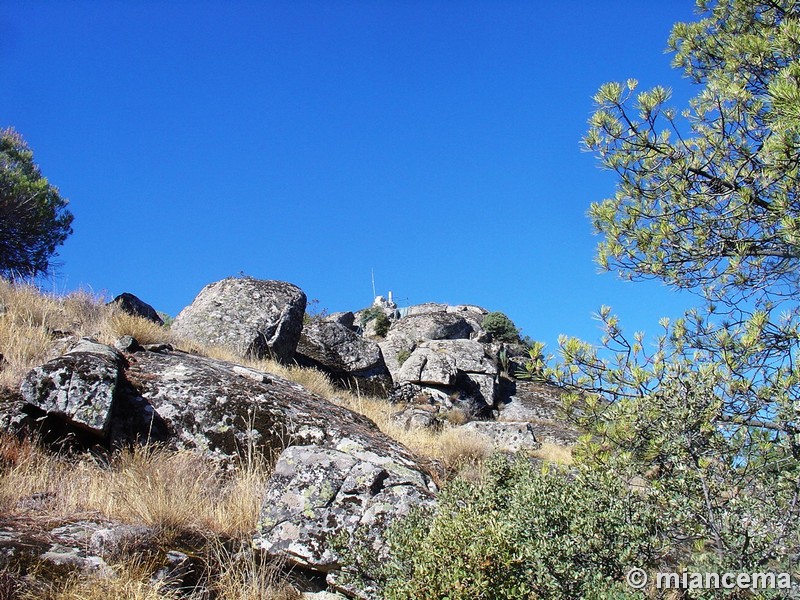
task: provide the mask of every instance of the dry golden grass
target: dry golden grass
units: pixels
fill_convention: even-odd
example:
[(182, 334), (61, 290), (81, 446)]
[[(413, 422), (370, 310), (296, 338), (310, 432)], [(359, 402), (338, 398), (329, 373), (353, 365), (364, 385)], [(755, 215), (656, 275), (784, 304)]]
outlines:
[(129, 335), (133, 337), (141, 344), (171, 343), (175, 341), (173, 336), (168, 329), (144, 318), (128, 314), (119, 308), (111, 306), (107, 308), (103, 317), (102, 326), (99, 337), (99, 341), (110, 344), (122, 336)]
[(301, 600), (301, 594), (286, 582), (286, 578), (281, 569), (281, 563), (262, 554), (249, 549), (234, 554), (217, 544), (210, 554), (209, 567), (216, 575), (210, 585), (218, 600)]
[(28, 600), (109, 600), (113, 599), (146, 600), (177, 600), (186, 596), (169, 587), (167, 581), (151, 581), (151, 574), (155, 570), (154, 565), (148, 565), (135, 560), (111, 564), (113, 576), (74, 575), (64, 585), (48, 590), (37, 590), (34, 594), (28, 595), (23, 594), (21, 598)]
[(11, 436), (1, 435), (0, 440), (0, 508), (7, 514), (24, 512), (25, 500), (36, 495), (47, 499), (45, 504), (37, 508), (39, 516), (59, 517), (86, 513), (99, 514), (117, 521), (139, 523), (156, 528), (167, 535), (189, 530), (204, 531), (235, 538), (253, 532), (260, 508), (261, 494), (272, 467), (261, 459), (242, 463), (230, 473), (224, 472), (217, 463), (199, 454), (187, 451), (176, 452), (157, 448), (139, 448), (119, 453), (107, 464), (85, 457), (68, 459), (50, 454), (29, 442), (19, 442)]
[(110, 564), (113, 577), (77, 575), (70, 578), (65, 585), (51, 590), (38, 590), (33, 594), (20, 596), (25, 600), (134, 600), (200, 600), (209, 598), (209, 590), (217, 600), (301, 600), (301, 594), (287, 583), (279, 563), (255, 552), (247, 551), (232, 554), (218, 542), (213, 542), (206, 560), (206, 567), (209, 573), (205, 591), (174, 590), (168, 581), (151, 579), (157, 565), (135, 559)]
[(542, 442), (541, 447), (530, 454), (535, 457), (550, 462), (562, 465), (570, 465), (573, 463), (572, 448), (567, 446), (545, 442)]
[(46, 361), (56, 345), (58, 339), (70, 336), (77, 338), (88, 336), (109, 344), (123, 335), (133, 335), (141, 344), (171, 341), (170, 331), (143, 318), (131, 316), (114, 306), (107, 306), (102, 299), (87, 292), (76, 292), (63, 297), (43, 293), (33, 286), (13, 283), (0, 279), (0, 353), (5, 361), (0, 370), (0, 386), (11, 388), (18, 386), (23, 376), (32, 368)]
[[(6, 434), (0, 434), (0, 513), (7, 519), (47, 524), (91, 518), (102, 518), (150, 526), (155, 530), (160, 544), (167, 546), (187, 534), (205, 541), (201, 552), (210, 575), (209, 585), (220, 600), (297, 600), (300, 596), (286, 581), (279, 564), (253, 552), (230, 552), (220, 540), (237, 540), (245, 546), (255, 529), (261, 506), (261, 496), (272, 467), (265, 460), (253, 457), (242, 462), (231, 472), (223, 471), (218, 464), (196, 453), (152, 448), (141, 448), (118, 453), (107, 463), (87, 457), (68, 459), (50, 454), (37, 445)], [(163, 584), (149, 579), (156, 568), (140, 555), (134, 554), (110, 565), (114, 577), (96, 577), (77, 575), (66, 583), (39, 588), (20, 599), (43, 598), (50, 600), (105, 600), (109, 598), (151, 600), (196, 597), (191, 593), (178, 595)], [(29, 502), (35, 496), (41, 499), (33, 505)]]

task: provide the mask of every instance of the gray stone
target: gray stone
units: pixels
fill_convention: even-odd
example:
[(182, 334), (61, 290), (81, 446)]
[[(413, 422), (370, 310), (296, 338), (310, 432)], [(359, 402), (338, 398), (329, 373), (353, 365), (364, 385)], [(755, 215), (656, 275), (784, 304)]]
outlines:
[(403, 426), (406, 430), (419, 429), (436, 429), (441, 427), (442, 422), (438, 415), (436, 407), (428, 405), (412, 405), (392, 415), (392, 418)]
[(121, 352), (125, 352), (132, 353), (141, 350), (142, 348), (138, 341), (130, 335), (126, 335), (117, 339), (114, 343), (114, 348)]
[(517, 380), (514, 384), (513, 393), (498, 403), (499, 414), (498, 421), (520, 422), (524, 421), (532, 423), (538, 440), (544, 442), (567, 446), (573, 446), (580, 435), (579, 429), (574, 425), (568, 422), (564, 413), (561, 397), (563, 391), (556, 386), (540, 382)]
[(386, 396), (392, 385), (391, 377), (384, 361), (380, 347), (375, 342), (361, 337), (343, 325), (336, 322), (314, 320), (304, 327), (295, 357), (296, 361), (302, 366), (314, 367), (331, 375), (333, 381), (346, 388), (355, 389), (373, 395)]
[(432, 492), (435, 488), (428, 477), (402, 459), (385, 453), (379, 454), (354, 439), (342, 438), (334, 448), (315, 445), (289, 447), (281, 454), (268, 484), (254, 544), (270, 554), (287, 556), (300, 565), (324, 572), (335, 571), (341, 566), (336, 543), (348, 545), (357, 532), (364, 534), (380, 552), (385, 552), (383, 534), (388, 523), (408, 513), (413, 506), (432, 502)]
[(463, 430), (474, 432), (487, 438), (494, 445), (495, 449), (506, 452), (516, 452), (526, 450), (536, 450), (542, 446), (536, 438), (533, 425), (526, 422), (518, 423), (486, 421), (474, 421), (461, 426)]
[(53, 416), (64, 419), (81, 426), (98, 436), (104, 435), (109, 430), (111, 409), (121, 369), (126, 361), (114, 348), (83, 338), (73, 349), (60, 357), (50, 361), (28, 373), (21, 384), (20, 392), (25, 403)]
[(163, 321), (154, 308), (131, 293), (125, 292), (114, 298), (109, 304), (113, 304), (117, 306), (123, 311), (134, 316), (138, 316), (151, 321), (159, 325), (164, 325)]
[(486, 356), (484, 346), (473, 340), (433, 340), (422, 343), (415, 349), (401, 367), (395, 380), (398, 384), (407, 382), (425, 385), (448, 386), (474, 397), (490, 408), (494, 402), (494, 384), (497, 373), (496, 363)]
[(225, 347), (243, 357), (250, 356), (259, 358), (270, 357), (283, 362), (291, 362), (301, 333), (307, 296), (297, 287), (286, 282), (258, 280), (250, 278), (229, 278), (206, 286), (189, 306), (177, 316), (171, 328), (175, 334), (207, 345)]
[(357, 329), (355, 322), (355, 317), (354, 312), (342, 312), (332, 313), (323, 318), (324, 321), (337, 323), (346, 327), (349, 329), (353, 330)]

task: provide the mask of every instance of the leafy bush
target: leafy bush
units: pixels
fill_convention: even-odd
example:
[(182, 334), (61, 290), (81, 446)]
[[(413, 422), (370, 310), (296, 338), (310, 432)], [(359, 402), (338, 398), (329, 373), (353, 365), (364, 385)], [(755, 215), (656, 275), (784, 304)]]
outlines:
[(441, 492), (435, 512), (418, 510), (388, 531), (392, 559), (383, 566), (384, 596), (390, 600), (433, 598), (465, 599), (594, 598), (645, 598), (643, 594), (626, 587), (625, 576), (631, 566), (649, 566), (658, 517), (643, 495), (601, 471), (539, 471), (528, 461), (495, 456), (488, 460), (484, 480), (478, 484), (457, 478)]
[(412, 353), (409, 349), (403, 349), (398, 352), (397, 356), (397, 360), (400, 365), (401, 365), (410, 357)]
[(492, 334), (493, 338), (499, 341), (514, 343), (519, 341), (519, 331), (511, 319), (501, 312), (491, 312), (484, 317), (482, 324), (483, 329)]
[(362, 327), (366, 326), (370, 321), (375, 321), (375, 334), (381, 337), (385, 337), (388, 332), (391, 325), (391, 321), (385, 314), (381, 308), (375, 306), (363, 311), (361, 318), (361, 323)]

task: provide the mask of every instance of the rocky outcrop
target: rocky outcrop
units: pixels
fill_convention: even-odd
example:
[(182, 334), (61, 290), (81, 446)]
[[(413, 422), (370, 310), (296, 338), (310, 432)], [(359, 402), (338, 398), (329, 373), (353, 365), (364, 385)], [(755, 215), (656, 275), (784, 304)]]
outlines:
[(505, 397), (498, 403), (499, 415), (497, 419), (500, 422), (519, 422), (523, 421), (531, 423), (539, 441), (566, 446), (571, 446), (575, 444), (580, 434), (578, 428), (567, 422), (563, 413), (563, 406), (561, 398), (562, 390), (556, 386), (550, 384), (531, 381), (515, 380), (511, 394)]
[[(377, 552), (383, 552), (383, 532), (389, 523), (408, 511), (411, 506), (432, 501), (435, 485), (407, 449), (385, 435), (367, 418), (333, 404), (278, 376), (230, 363), (173, 350), (167, 346), (122, 353), (110, 347), (83, 339), (72, 351), (28, 373), (23, 386), (21, 401), (31, 424), (56, 419), (64, 427), (91, 438), (91, 443), (109, 448), (139, 441), (159, 441), (177, 449), (193, 449), (224, 462), (234, 460), (249, 450), (272, 456), (279, 454), (275, 472), (266, 485), (260, 524), (254, 543), (263, 551), (328, 575), (335, 586), (341, 563), (337, 547), (360, 532), (366, 532)], [(8, 404), (15, 407), (21, 400), (14, 399)], [(121, 344), (129, 348), (139, 348), (137, 344)]]
[(159, 325), (164, 325), (163, 321), (154, 308), (131, 293), (126, 292), (117, 296), (109, 303), (117, 306), (123, 311), (134, 316), (138, 316), (151, 321)]
[(384, 361), (380, 347), (373, 341), (363, 338), (347, 327), (339, 322), (316, 319), (312, 319), (303, 329), (295, 356), (296, 362), (302, 366), (313, 367), (329, 374), (336, 383), (348, 389), (358, 390), (373, 395), (385, 397), (392, 388), (392, 380)]
[[(284, 451), (276, 464), (265, 499), (254, 544), (272, 554), (281, 554), (304, 566), (332, 573), (328, 583), (337, 584), (336, 571), (341, 567), (339, 553), (347, 547), (347, 540), (364, 535), (381, 554), (383, 532), (389, 523), (406, 514), (414, 507), (431, 502), (430, 485), (426, 477), (417, 469), (391, 455), (379, 454), (356, 440), (342, 439), (334, 448), (320, 445), (292, 446)], [(348, 533), (348, 538), (339, 537), (338, 546), (335, 538), (344, 532)]]
[(385, 361), (395, 383), (401, 381), (400, 370), (402, 365), (410, 354), (419, 344), (430, 340), (453, 339), (468, 339), (475, 330), (469, 322), (461, 316), (441, 311), (424, 313), (404, 317), (393, 323), (385, 339), (379, 342)]
[(176, 335), (208, 345), (225, 347), (244, 357), (250, 356), (258, 358), (271, 357), (282, 362), (291, 362), (301, 333), (307, 297), (299, 288), (287, 282), (259, 280), (251, 278), (229, 278), (206, 286), (189, 306), (177, 316), (171, 328)]
[(442, 390), (455, 390), (455, 395), (459, 396), (471, 413), (483, 417), (493, 408), (497, 370), (495, 362), (487, 356), (483, 345), (477, 341), (464, 339), (453, 340), (432, 340), (419, 344), (403, 363), (397, 375), (397, 383), (410, 383)]

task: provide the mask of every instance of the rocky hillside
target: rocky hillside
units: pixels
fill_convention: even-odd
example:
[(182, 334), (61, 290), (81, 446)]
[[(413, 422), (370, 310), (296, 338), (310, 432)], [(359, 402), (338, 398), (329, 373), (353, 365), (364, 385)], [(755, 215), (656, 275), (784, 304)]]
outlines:
[[(18, 386), (3, 392), (0, 420), (6, 433), (0, 464), (7, 482), (20, 479), (14, 490), (0, 486), (0, 499), (7, 516), (0, 524), (0, 582), (20, 598), (29, 590), (53, 590), (84, 579), (114, 580), (132, 557), (144, 562), (146, 584), (183, 597), (225, 597), (211, 582), (244, 551), (251, 563), (283, 572), (293, 565), (293, 589), (334, 590), (349, 597), (376, 598), (368, 577), (342, 576), (358, 568), (343, 550), (365, 538), (378, 558), (386, 553), (385, 529), (416, 507), (435, 504), (438, 483), (492, 449), (542, 455), (542, 448), (569, 448), (578, 434), (560, 418), (557, 388), (514, 379), (515, 364), (525, 359), (523, 344), (499, 340), (484, 325), (489, 311), (480, 307), (425, 304), (401, 310), (379, 297), (371, 308), (315, 318), (305, 314), (306, 294), (289, 283), (233, 277), (207, 286), (166, 331), (154, 309), (129, 293), (115, 300), (108, 314), (134, 313), (136, 323), (148, 318), (147, 340), (130, 334), (82, 337), (66, 329), (50, 330), (50, 358), (28, 369)], [(14, 439), (35, 438), (76, 466), (99, 460), (113, 475), (118, 454), (144, 447), (183, 456), (199, 456), (203, 466), (196, 476), (236, 481), (246, 465), (269, 465), (254, 489), (258, 507), (249, 531), (202, 534), (218, 540), (217, 563), (197, 540), (199, 523), (171, 527), (118, 509), (119, 496), (136, 496), (129, 488), (107, 503), (70, 496), (74, 514), (60, 512), (51, 500), (62, 498), (58, 480), (31, 482), (25, 456), (47, 456)], [(290, 379), (299, 373), (331, 381), (320, 395)], [(435, 448), (461, 452), (460, 459), (447, 461)], [(206, 502), (223, 504), (231, 499), (221, 491)], [(145, 477), (132, 485), (149, 486), (150, 474)], [(30, 527), (37, 514), (48, 515)], [(4, 306), (5, 318), (16, 309)], [(372, 419), (361, 415), (370, 406)]]

